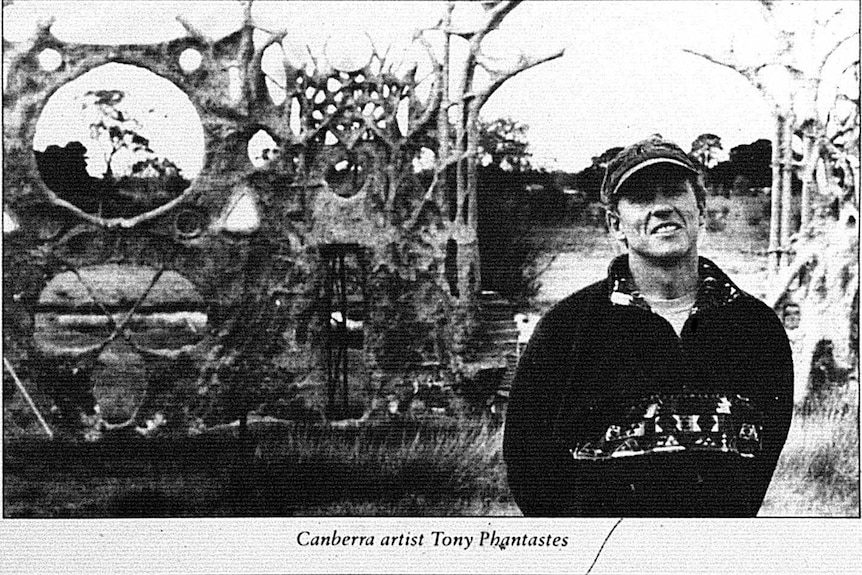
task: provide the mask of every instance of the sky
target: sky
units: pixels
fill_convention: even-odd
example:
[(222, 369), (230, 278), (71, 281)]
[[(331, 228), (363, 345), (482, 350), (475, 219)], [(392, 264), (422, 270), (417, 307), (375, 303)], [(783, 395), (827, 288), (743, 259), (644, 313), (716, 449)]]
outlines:
[[(503, 61), (519, 53), (542, 54), (565, 48), (565, 56), (521, 73), (504, 84), (487, 103), (481, 115), (487, 120), (507, 116), (529, 125), (528, 138), (535, 166), (572, 171), (583, 169), (601, 152), (659, 133), (689, 149), (693, 140), (703, 132), (721, 136), (725, 152), (734, 146), (770, 136), (773, 127), (769, 105), (755, 88), (735, 72), (683, 51), (684, 47), (718, 56), (733, 46), (737, 53), (752, 60), (768, 50), (770, 38), (763, 34), (755, 1), (717, 1), (676, 1), (524, 2), (505, 19), (488, 52), (495, 51)], [(158, 41), (184, 34), (174, 15), (180, 13), (213, 38), (234, 31), (241, 16), (240, 3), (229, 0), (169, 2), (48, 2), (19, 0), (4, 10), (4, 38), (25, 39), (36, 21), (54, 15), (53, 33), (64, 40), (109, 43)], [(363, 51), (366, 31), (379, 51), (403, 52), (409, 60), (408, 40), (415, 29), (432, 26), (443, 13), (442, 2), (382, 2), (256, 1), (255, 22), (263, 29), (287, 29), (287, 46), (326, 52), (334, 59)], [(482, 15), (480, 6), (459, 3), (454, 16), (455, 25), (468, 28)], [(791, 20), (807, 18), (812, 3), (789, 3), (784, 17)], [(855, 8), (858, 16), (858, 2), (837, 2)]]

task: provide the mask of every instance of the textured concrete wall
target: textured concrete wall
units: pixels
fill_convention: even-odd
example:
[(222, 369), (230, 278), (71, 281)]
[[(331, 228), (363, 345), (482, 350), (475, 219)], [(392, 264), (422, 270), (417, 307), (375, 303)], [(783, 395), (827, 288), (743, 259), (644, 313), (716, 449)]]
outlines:
[[(446, 274), (446, 246), (451, 234), (434, 203), (419, 212), (425, 194), (410, 166), (421, 142), (431, 141), (419, 121), (425, 109), (410, 91), (412, 80), (376, 74), (371, 67), (354, 73), (287, 71), (289, 92), (284, 103), (274, 104), (264, 86), (250, 28), (213, 42), (195, 36), (147, 46), (88, 46), (62, 43), (45, 30), (32, 44), (12, 48), (4, 106), (4, 207), (14, 225), (4, 230), (4, 335), (7, 355), (27, 379), (54, 399), (58, 419), (81, 421), (95, 433), (124, 423), (146, 429), (145, 422), (200, 426), (235, 417), (249, 409), (297, 405), (295, 394), (311, 389), (300, 402), (305, 410), (321, 405), (326, 311), (324, 246), (341, 243), (356, 246), (352, 265), (366, 305), (361, 349), (350, 353), (352, 385), (361, 387), (361, 411), (397, 393), (400, 372), (455, 369), (469, 330), (469, 275), (478, 257), (469, 241), (461, 247), (456, 264), (463, 301), (452, 296)], [(143, 207), (96, 207), (91, 195), (52, 190), (37, 167), (33, 146), (37, 120), (55, 90), (89, 71), (114, 62), (142, 68), (170, 81), (187, 96), (199, 116), (204, 132), (203, 168), (186, 189)], [(249, 160), (248, 142), (263, 129), (278, 148), (257, 166)], [(60, 54), (62, 63), (52, 72), (40, 68), (39, 57), (47, 48)], [(201, 55), (199, 68), (185, 72), (178, 62), (187, 48)], [(397, 124), (396, 112), (409, 100), (411, 130)], [(170, 296), (181, 285), (189, 297)]]

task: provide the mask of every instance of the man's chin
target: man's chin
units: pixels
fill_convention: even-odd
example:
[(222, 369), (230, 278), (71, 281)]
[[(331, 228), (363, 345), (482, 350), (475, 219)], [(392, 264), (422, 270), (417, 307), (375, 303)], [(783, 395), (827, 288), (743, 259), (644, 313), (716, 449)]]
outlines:
[(661, 267), (666, 267), (675, 266), (682, 262), (688, 261), (692, 259), (696, 261), (697, 257), (696, 250), (691, 246), (668, 246), (661, 249), (655, 249), (636, 252), (640, 258)]

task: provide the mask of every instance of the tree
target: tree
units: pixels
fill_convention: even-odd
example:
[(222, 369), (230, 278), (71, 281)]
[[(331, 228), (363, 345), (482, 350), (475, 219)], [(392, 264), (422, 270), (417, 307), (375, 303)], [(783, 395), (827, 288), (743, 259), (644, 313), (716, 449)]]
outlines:
[(540, 261), (543, 251), (530, 236), (529, 226), (537, 221), (557, 221), (566, 214), (565, 197), (557, 185), (554, 174), (535, 169), (530, 165), (527, 136), (528, 126), (510, 118), (502, 118), (489, 122), (481, 122), (479, 140), (480, 164), (477, 169), (478, 226), (477, 230), (481, 265), (482, 289), (496, 291), (503, 297), (520, 305), (525, 305), (538, 291), (538, 277), (550, 262)]
[(86, 92), (83, 96), (82, 111), (91, 115), (90, 130), (91, 139), (102, 151), (105, 169), (102, 175), (105, 179), (119, 179), (125, 176), (152, 177), (171, 174), (176, 175), (179, 170), (173, 163), (165, 159), (159, 159), (151, 148), (149, 139), (141, 135), (144, 127), (139, 120), (133, 117), (122, 106), (126, 94), (120, 90), (98, 90)]
[(728, 160), (720, 162), (706, 172), (706, 183), (711, 193), (728, 197), (732, 192), (736, 194), (759, 194), (764, 188), (769, 189), (771, 182), (771, 157), (772, 143), (766, 139), (760, 139), (748, 144), (741, 144), (730, 149)]
[[(476, 231), (478, 227), (478, 189), (477, 170), (479, 154), (479, 112), (487, 101), (505, 81), (526, 70), (563, 55), (562, 49), (545, 54), (528, 54), (520, 51), (517, 60), (501, 63), (483, 51), (483, 41), (493, 32), (498, 33), (499, 26), (506, 16), (519, 5), (521, 1), (508, 0), (500, 2), (482, 3), (483, 13), (471, 26), (460, 27), (452, 20), (456, 2), (448, 1), (445, 15), (433, 30), (444, 32), (442, 58), (438, 58), (431, 44), (420, 35), (420, 40), (425, 42), (439, 80), (436, 84), (438, 157), (434, 182), (429, 190), (448, 218), (451, 236), (460, 248), (457, 257), (459, 293), (472, 293), (476, 286), (470, 286), (469, 269), (474, 268), (478, 254)], [(450, 86), (450, 75), (452, 67), (452, 42), (454, 37), (460, 37), (468, 42), (467, 56), (461, 62), (460, 78), (457, 86)], [(455, 164), (455, 187), (447, 184), (447, 167)], [(454, 145), (450, 145), (450, 116), (455, 118)], [(489, 80), (481, 85), (475, 73), (480, 69)], [(455, 207), (454, 214), (449, 206)]]
[(577, 187), (585, 194), (587, 202), (595, 202), (600, 201), (600, 191), (607, 167), (609, 163), (624, 147), (612, 147), (597, 156), (592, 157), (592, 161), (591, 165), (580, 172), (576, 173)]
[(696, 160), (707, 169), (712, 169), (719, 163), (719, 151), (723, 150), (720, 137), (713, 134), (706, 133), (700, 135), (692, 142), (690, 156)]
[(530, 169), (530, 154), (528, 150), (527, 132), (529, 128), (527, 125), (509, 118), (500, 118), (489, 122), (485, 121), (480, 122), (478, 150), (481, 166), (496, 166), (507, 172), (523, 172)]
[(87, 149), (81, 142), (73, 141), (62, 147), (55, 145), (48, 145), (44, 152), (33, 151), (39, 172), (45, 185), (61, 198), (86, 211), (91, 212), (97, 211), (105, 191), (102, 180), (91, 177), (87, 170)]

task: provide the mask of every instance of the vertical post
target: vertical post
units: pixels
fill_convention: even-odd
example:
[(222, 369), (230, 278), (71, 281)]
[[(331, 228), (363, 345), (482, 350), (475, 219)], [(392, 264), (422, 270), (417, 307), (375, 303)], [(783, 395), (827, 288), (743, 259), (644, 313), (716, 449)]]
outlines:
[(339, 328), (340, 335), (339, 342), (339, 348), (341, 363), (341, 374), (342, 416), (346, 416), (348, 404), (348, 344), (347, 321), (347, 281), (345, 265), (345, 251), (343, 250), (338, 253), (340, 293), (341, 321)]
[(792, 145), (793, 129), (793, 116), (791, 115), (786, 118), (784, 125), (783, 157), (782, 174), (782, 192), (781, 225), (780, 235), (781, 253), (780, 264), (782, 268), (789, 265), (791, 257), (789, 244), (792, 230), (792, 179), (794, 166)]
[[(444, 24), (444, 40), (439, 86), (441, 94), (441, 101), (437, 119), (438, 145), (437, 162), (441, 165), (449, 159), (451, 152), (449, 110), (451, 104), (450, 95), (450, 51), (451, 37), (448, 31), (451, 21), (451, 17), (454, 6), (450, 1), (447, 6)], [(438, 174), (438, 190), (442, 191), (440, 198), (441, 213), (445, 221), (454, 221), (457, 213), (457, 199), (454, 203), (451, 197), (452, 193), (448, 176), (448, 168), (435, 167), (435, 170), (440, 170)], [(435, 194), (439, 192), (435, 189)]]
[(819, 158), (817, 142), (817, 138), (812, 134), (806, 134), (805, 139), (805, 156), (803, 162), (802, 192), (800, 204), (801, 211), (800, 230), (806, 230), (811, 220), (811, 193), (813, 184), (814, 174)]
[(467, 156), (466, 211), (464, 220), (470, 230), (478, 230), (478, 193), (477, 160), (479, 133), (479, 111), (475, 100), (471, 100), (467, 108)]
[(769, 272), (773, 276), (778, 274), (780, 256), (779, 249), (780, 236), (781, 192), (781, 171), (782, 143), (784, 132), (785, 117), (778, 112), (775, 117), (775, 131), (773, 135), (772, 152), (772, 173), (770, 227), (768, 252), (769, 256)]
[(331, 410), (335, 401), (335, 374), (333, 362), (333, 332), (331, 324), (332, 317), (333, 284), (334, 278), (333, 259), (330, 251), (325, 251), (323, 255), (326, 267), (325, 294), (326, 303), (324, 313), (325, 313), (324, 322), (325, 347), (327, 370), (327, 382), (328, 406)]

